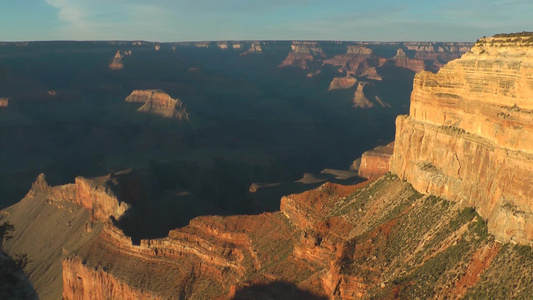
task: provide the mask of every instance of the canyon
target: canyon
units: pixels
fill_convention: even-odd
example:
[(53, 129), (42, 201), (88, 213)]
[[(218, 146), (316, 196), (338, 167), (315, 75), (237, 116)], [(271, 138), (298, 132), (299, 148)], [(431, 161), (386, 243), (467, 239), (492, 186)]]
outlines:
[[(269, 103), (246, 101), (252, 107), (244, 117), (232, 105), (235, 92), (218, 105), (207, 96), (228, 93), (228, 85), (243, 85), (243, 81), (224, 81), (211, 69), (187, 65), (181, 68), (187, 83), (210, 71), (213, 77), (202, 77), (197, 89), (213, 93), (193, 94), (191, 86), (135, 80), (127, 83), (122, 91), (134, 92), (114, 104), (137, 118), (135, 103), (150, 104), (150, 111), (166, 118), (124, 119), (142, 132), (139, 149), (158, 149), (149, 164), (100, 176), (72, 176), (70, 183), (50, 184), (44, 174), (37, 175), (30, 190), (19, 203), (2, 210), (2, 217), (14, 225), (13, 240), (6, 241), (4, 249), (11, 256), (25, 252), (32, 262), (25, 269), (41, 299), (256, 299), (263, 297), (282, 299), (335, 299), (526, 298), (533, 293), (533, 268), (532, 243), (531, 160), (533, 71), (531, 34), (523, 33), (482, 38), (470, 49), (467, 43), (399, 43), (342, 45), (334, 56), (328, 54), (330, 44), (320, 42), (260, 43), (261, 51), (246, 52), (260, 42), (224, 43), (194, 43), (195, 51), (219, 51), (245, 60), (249, 76), (265, 76), (249, 66), (260, 56), (269, 57), (277, 47), (291, 47), (287, 58), (266, 68), (284, 80), (298, 75), (304, 87), (320, 86), (319, 100), (304, 102), (297, 93), (297, 109), (310, 115), (290, 115), (298, 128), (309, 128), (314, 141), (301, 149), (341, 144), (360, 159), (352, 165), (364, 182), (342, 184), (326, 182), (310, 173), (282, 177), (281, 166), (296, 164), (302, 149), (279, 164), (246, 151), (244, 134), (227, 134), (232, 130), (248, 128), (252, 137), (262, 140), (269, 137), (268, 131), (255, 131), (253, 124), (259, 122), (283, 122), (272, 134), (300, 140), (308, 131), (290, 131), (292, 125), (280, 116), (291, 106), (279, 101), (266, 120), (263, 112)], [(276, 209), (235, 214), (223, 209), (231, 205), (252, 207), (259, 204), (227, 188), (233, 184), (250, 197), (264, 190), (283, 187), (287, 184), (313, 183), (302, 191), (292, 190), (276, 200)], [(327, 140), (335, 131), (304, 121), (314, 114), (330, 122), (346, 115), (362, 123), (339, 123), (335, 129), (357, 124), (357, 135), (368, 151), (352, 148), (349, 139)], [(213, 209), (190, 217), (184, 225), (167, 226), (164, 234), (148, 234), (146, 221), (165, 223), (169, 214), (177, 216), (188, 205)], [(387, 92), (396, 86), (389, 81), (391, 74), (398, 74), (396, 85), (404, 84), (414, 75), (408, 115), (395, 116), (405, 107)], [(184, 104), (162, 91), (184, 96), (195, 117), (189, 122), (201, 130), (176, 141), (170, 138), (189, 128), (168, 118), (183, 109), (180, 120), (190, 119)], [(382, 133), (376, 138), (378, 122), (393, 116), (397, 119), (394, 143)], [(246, 118), (254, 121), (226, 127), (213, 111), (227, 114), (231, 119)], [(238, 158), (222, 157), (212, 140), (223, 140)], [(170, 145), (180, 149), (158, 161), (159, 148)], [(257, 97), (262, 90), (251, 84), (246, 99)], [(127, 65), (133, 70), (141, 63), (132, 56)], [(173, 52), (170, 45), (160, 44), (159, 53)], [(291, 151), (288, 138), (286, 147), (265, 149), (282, 152)], [(205, 201), (214, 195), (223, 195), (221, 203)], [(216, 158), (193, 164), (212, 152)], [(209, 141), (215, 148), (194, 148)], [(91, 134), (98, 136), (109, 134), (104, 128)], [(291, 94), (291, 86), (284, 83), (282, 92)], [(173, 44), (177, 52), (193, 51)], [(173, 155), (190, 156), (179, 162)], [(151, 136), (169, 131), (159, 140)], [(462, 55), (459, 59), (440, 65), (444, 61)], [(142, 131), (148, 126), (154, 126), (154, 131)], [(322, 168), (322, 173), (340, 172)], [(134, 151), (134, 146), (119, 153)], [(215, 61), (221, 69), (225, 62)], [(122, 76), (118, 71), (109, 76)]]

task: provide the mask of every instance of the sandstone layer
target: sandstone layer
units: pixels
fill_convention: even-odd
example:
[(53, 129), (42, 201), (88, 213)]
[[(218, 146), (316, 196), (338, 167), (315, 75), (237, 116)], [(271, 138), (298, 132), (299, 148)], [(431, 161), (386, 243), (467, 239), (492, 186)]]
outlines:
[(140, 102), (145, 104), (139, 108), (138, 111), (158, 115), (167, 118), (172, 118), (180, 120), (189, 120), (189, 115), (186, 107), (180, 99), (174, 99), (164, 92), (160, 90), (134, 90), (126, 99), (127, 102)]
[(379, 146), (369, 151), (364, 152), (361, 158), (360, 164), (358, 168), (358, 176), (369, 179), (376, 179), (380, 177), (389, 171), (390, 160), (393, 153), (394, 147), (394, 141), (384, 146)]
[(437, 74), (422, 72), (415, 77), (409, 117), (402, 116), (397, 119), (396, 143), (390, 169), (402, 178), (409, 181), (419, 191), (444, 197), (476, 208), (482, 217), (487, 219), (489, 228), (498, 240), (529, 244), (533, 242), (533, 191), (530, 186), (533, 181), (533, 40), (531, 34), (519, 34), (498, 36), (480, 39), (473, 48), (459, 59), (446, 64)]

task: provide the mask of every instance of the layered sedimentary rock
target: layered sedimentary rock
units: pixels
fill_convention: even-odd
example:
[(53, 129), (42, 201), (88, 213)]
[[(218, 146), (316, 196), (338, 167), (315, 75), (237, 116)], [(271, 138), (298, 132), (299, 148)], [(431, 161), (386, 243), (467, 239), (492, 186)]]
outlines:
[(142, 186), (136, 174), (129, 170), (89, 179), (80, 177), (75, 178), (75, 183), (57, 186), (50, 186), (46, 181), (44, 174), (40, 174), (23, 200), (13, 206), (2, 211), (6, 220), (14, 225), (13, 239), (8, 241), (5, 246), (6, 251), (14, 256), (23, 253), (27, 254), (30, 261), (26, 269), (41, 299), (57, 299), (61, 298), (62, 285), (61, 276), (62, 271), (61, 260), (75, 253), (89, 241), (97, 236), (106, 224), (119, 219), (130, 206), (127, 202), (137, 204), (141, 201), (142, 191)]
[(482, 217), (487, 219), (489, 228), (498, 240), (530, 244), (533, 240), (533, 192), (531, 185), (533, 178), (533, 39), (531, 34), (521, 33), (480, 39), (472, 49), (460, 59), (450, 62), (436, 74), (422, 72), (415, 77), (409, 117), (402, 116), (397, 119), (396, 143), (390, 170), (412, 183), (418, 191), (438, 195), (476, 208)]
[(109, 67), (110, 70), (118, 70), (123, 69), (122, 58), (123, 57), (118, 49)]
[(424, 60), (423, 60), (408, 58), (406, 54), (403, 50), (404, 49), (398, 48), (396, 56), (391, 60), (394, 62), (395, 66), (410, 69), (416, 72), (419, 72), (425, 70), (425, 64)]
[(8, 107), (9, 101), (9, 99), (7, 98), (0, 98), (0, 107)]
[(447, 62), (460, 57), (464, 53), (468, 52), (473, 45), (472, 43), (454, 43), (418, 42), (416, 43), (412, 42), (404, 43), (404, 45), (408, 51), (414, 51), (414, 59), (426, 61), (426, 70), (436, 71), (442, 67)]
[(166, 118), (174, 118), (180, 120), (189, 120), (189, 115), (186, 107), (180, 99), (174, 99), (164, 92), (160, 90), (134, 90), (126, 99), (127, 102), (140, 102), (145, 104), (139, 108), (138, 111), (159, 115)]
[(369, 151), (364, 152), (361, 158), (360, 164), (358, 168), (358, 176), (369, 179), (375, 179), (380, 177), (389, 171), (390, 167), (390, 159), (393, 153), (394, 147), (394, 141), (384, 146), (379, 146)]
[[(37, 263), (31, 267), (32, 281), (36, 282), (42, 299), (103, 299), (242, 299), (259, 298), (272, 293), (278, 298), (333, 299), (351, 299), (360, 297), (384, 299), (395, 298), (449, 298), (459, 294), (478, 298), (484, 290), (493, 290), (517, 297), (529, 295), (533, 287), (515, 285), (522, 275), (531, 273), (533, 264), (525, 263), (519, 248), (502, 247), (487, 234), (485, 224), (475, 212), (458, 204), (418, 193), (407, 183), (388, 173), (376, 181), (349, 186), (326, 183), (314, 190), (284, 197), (281, 201), (281, 211), (252, 216), (211, 216), (194, 218), (188, 226), (170, 231), (167, 238), (142, 240), (137, 245), (110, 222), (90, 221), (88, 209), (72, 202), (59, 200), (61, 193), (54, 193), (41, 175), (27, 198), (5, 213), (10, 221), (21, 227), (10, 246), (28, 244), (32, 247), (28, 254)], [(497, 273), (500, 268), (511, 268), (516, 271), (508, 280)], [(50, 288), (60, 284), (63, 279), (62, 293), (50, 293)], [(49, 259), (59, 262), (49, 266)], [(64, 275), (56, 274), (59, 267)], [(95, 182), (108, 182), (103, 180), (91, 179)]]
[(329, 64), (340, 67), (340, 71), (349, 75), (359, 76), (365, 72), (368, 68), (374, 68), (383, 64), (386, 60), (379, 58), (373, 54), (373, 50), (364, 46), (354, 45), (349, 45), (346, 54), (337, 55), (332, 58), (324, 60), (324, 64)]
[(352, 87), (357, 83), (357, 79), (353, 77), (349, 76), (345, 77), (335, 77), (330, 84), (328, 90), (347, 89)]
[[(62, 261), (63, 273), (63, 290), (62, 299), (92, 299), (96, 300), (115, 299), (149, 299), (158, 300), (163, 298), (153, 295), (149, 292), (134, 290), (122, 281), (117, 279), (101, 268), (87, 268), (80, 259), (73, 258), (69, 258)], [(94, 279), (90, 281), (79, 280), (83, 278), (91, 278)]]
[(280, 67), (295, 66), (303, 69), (307, 69), (309, 68), (308, 64), (313, 61), (314, 61), (315, 57), (320, 58), (326, 57), (318, 42), (294, 41), (291, 46), (291, 51), (285, 59), (280, 65)]

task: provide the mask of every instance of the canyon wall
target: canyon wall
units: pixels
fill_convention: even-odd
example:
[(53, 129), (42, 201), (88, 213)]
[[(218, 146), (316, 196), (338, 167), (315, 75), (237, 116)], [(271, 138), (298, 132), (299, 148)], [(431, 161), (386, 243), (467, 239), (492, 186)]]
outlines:
[[(89, 268), (83, 264), (81, 260), (77, 258), (69, 258), (64, 260), (62, 264), (63, 270), (63, 299), (90, 299), (94, 300), (117, 299), (130, 299), (134, 300), (149, 299), (158, 300), (163, 298), (153, 295), (149, 292), (140, 291), (133, 289), (123, 282), (105, 271), (101, 268)], [(88, 277), (93, 280), (81, 280)]]
[(445, 65), (437, 74), (422, 72), (415, 77), (409, 116), (398, 116), (395, 150), (391, 162), (391, 171), (408, 181), (419, 191), (436, 195), (475, 207), (482, 217), (488, 220), (489, 230), (501, 241), (531, 244), (533, 240), (533, 191), (530, 186), (533, 181), (533, 35), (526, 33), (503, 35), (480, 39), (471, 50), (460, 58)]
[(358, 168), (358, 176), (369, 179), (376, 179), (380, 177), (389, 171), (390, 163), (390, 159), (393, 153), (394, 149), (394, 141), (389, 144), (384, 146), (379, 146), (371, 150), (364, 152), (361, 158), (360, 164)]

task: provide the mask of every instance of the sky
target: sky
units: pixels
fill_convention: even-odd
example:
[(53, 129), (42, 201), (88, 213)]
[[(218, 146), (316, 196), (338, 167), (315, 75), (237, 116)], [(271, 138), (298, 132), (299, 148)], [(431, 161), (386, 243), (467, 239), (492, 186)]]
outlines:
[(0, 0), (0, 41), (71, 40), (141, 40), (167, 42), (180, 41), (255, 40), (331, 40), (354, 41), (474, 41), (480, 37), (503, 33), (533, 31), (533, 0), (527, 0), (313, 0)]

